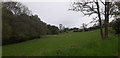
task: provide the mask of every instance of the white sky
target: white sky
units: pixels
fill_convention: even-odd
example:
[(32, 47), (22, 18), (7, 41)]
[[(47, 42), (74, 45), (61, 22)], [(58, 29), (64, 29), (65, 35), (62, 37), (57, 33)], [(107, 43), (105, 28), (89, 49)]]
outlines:
[[(71, 28), (76, 27), (80, 28), (83, 22), (84, 23), (90, 23), (88, 22), (92, 21), (92, 17), (86, 16), (84, 16), (81, 12), (77, 12), (68, 10), (70, 7), (70, 5), (71, 1), (73, 1), (73, 0), (70, 1), (70, 0), (16, 0), (20, 2), (21, 2), (25, 5), (31, 10), (33, 14), (37, 14), (41, 20), (47, 23), (47, 24), (56, 25), (54, 26), (59, 26), (59, 24), (63, 24), (66, 28), (67, 27)], [(91, 24), (89, 24), (88, 27), (93, 25)]]
[(21, 2), (28, 7), (33, 13), (33, 14), (37, 14), (41, 19), (43, 21), (49, 24), (50, 24), (54, 25), (59, 26), (59, 24), (62, 24), (66, 27), (78, 27), (79, 28), (82, 24), (83, 23), (88, 23), (93, 19), (91, 17), (85, 16), (80, 12), (77, 12), (68, 10), (70, 7), (70, 2)]

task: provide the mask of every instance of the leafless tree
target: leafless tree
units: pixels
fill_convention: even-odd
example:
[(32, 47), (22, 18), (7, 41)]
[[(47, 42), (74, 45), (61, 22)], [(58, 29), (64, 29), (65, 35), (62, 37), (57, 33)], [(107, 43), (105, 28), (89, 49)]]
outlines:
[[(68, 10), (76, 11), (80, 11), (85, 15), (92, 16), (90, 15), (97, 14), (97, 15), (94, 19), (98, 18), (97, 22), (98, 20), (100, 27), (100, 31), (101, 37), (102, 39), (107, 38), (108, 38), (108, 27), (110, 14), (112, 17), (113, 12), (115, 9), (115, 3), (114, 2), (110, 2), (109, 0), (102, 1), (104, 0), (81, 0), (83, 1), (79, 0), (77, 0), (73, 2), (71, 8), (72, 6), (72, 8)], [(105, 32), (103, 32), (103, 27), (102, 29), (103, 26), (102, 20), (103, 22), (103, 20), (101, 19), (104, 19)], [(102, 8), (101, 6), (102, 4)]]

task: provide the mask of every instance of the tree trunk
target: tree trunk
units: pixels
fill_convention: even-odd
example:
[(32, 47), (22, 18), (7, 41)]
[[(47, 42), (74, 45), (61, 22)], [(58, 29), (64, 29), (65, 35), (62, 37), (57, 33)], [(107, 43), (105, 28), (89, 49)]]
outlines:
[(109, 1), (106, 1), (105, 4), (105, 23), (104, 21), (105, 27), (105, 34), (104, 34), (106, 39), (107, 37), (108, 39), (108, 31), (109, 19)]
[(100, 29), (100, 33), (102, 40), (104, 38), (102, 26), (102, 22), (100, 13), (98, 1), (96, 2), (95, 2), (97, 6), (97, 8), (98, 14), (97, 12), (99, 19), (99, 23)]

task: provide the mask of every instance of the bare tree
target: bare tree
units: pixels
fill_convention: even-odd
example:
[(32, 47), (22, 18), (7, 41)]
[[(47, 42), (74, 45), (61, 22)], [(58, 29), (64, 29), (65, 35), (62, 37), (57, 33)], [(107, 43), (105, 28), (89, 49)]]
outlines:
[(105, 1), (105, 23), (104, 21), (105, 27), (105, 38), (108, 38), (108, 29), (109, 17), (109, 8), (110, 10), (109, 5), (110, 2), (109, 1)]
[(100, 30), (101, 38), (103, 38), (103, 32), (102, 28), (102, 24), (101, 20), (102, 22), (101, 17), (100, 9), (99, 5), (98, 0), (94, 1), (96, 0), (91, 0), (93, 1), (81, 1), (83, 2), (79, 1), (75, 1), (72, 5), (72, 9), (69, 10), (77, 11), (81, 11), (84, 15), (88, 15), (91, 16), (93, 14), (97, 14), (98, 16), (97, 17), (99, 18), (98, 22), (99, 20)]
[(99, 8), (100, 9), (99, 5), (98, 0), (95, 1), (97, 2), (95, 2), (97, 6), (97, 12), (99, 19), (100, 31), (101, 36), (102, 40), (104, 37), (102, 27), (102, 22), (100, 12)]
[(105, 34), (104, 34), (106, 39), (107, 37), (108, 39), (108, 33), (109, 35), (108, 31), (109, 27), (108, 29), (109, 25), (109, 20), (110, 16), (113, 16), (115, 10), (116, 13), (117, 10), (116, 9), (119, 9), (117, 8), (116, 8), (116, 4), (115, 3), (117, 2), (112, 2), (109, 0), (105, 0), (104, 7), (105, 5), (105, 13), (104, 11), (105, 15), (104, 13), (105, 20), (104, 21), (105, 30)]
[[(72, 4), (72, 9), (68, 9), (70, 10), (77, 11), (81, 11), (84, 15), (88, 15), (91, 16), (93, 14), (97, 14), (97, 17), (94, 18), (98, 18), (98, 21), (100, 26), (100, 30), (101, 38), (108, 38), (108, 32), (109, 18), (110, 14), (112, 17), (113, 12), (115, 9), (115, 3), (114, 2), (110, 2), (109, 0), (102, 1), (104, 0), (82, 0), (84, 1), (76, 0), (78, 1), (74, 1)], [(103, 23), (102, 22), (103, 20), (101, 19), (104, 19), (105, 33), (104, 35), (103, 31), (103, 28), (102, 27)], [(102, 4), (102, 8), (101, 6)]]

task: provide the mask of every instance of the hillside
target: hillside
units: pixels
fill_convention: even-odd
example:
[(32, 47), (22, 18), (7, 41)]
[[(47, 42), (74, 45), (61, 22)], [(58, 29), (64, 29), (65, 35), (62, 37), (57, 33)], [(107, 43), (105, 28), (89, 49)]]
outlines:
[(20, 43), (14, 44), (3, 46), (3, 56), (117, 56), (118, 52), (118, 39), (114, 37), (111, 34), (111, 38), (110, 38), (106, 40), (101, 40), (99, 35), (98, 30), (94, 31), (84, 32), (72, 33), (68, 33), (56, 35), (50, 35), (44, 36), (44, 37), (40, 39), (36, 39)]
[(96, 31), (82, 32), (75, 32), (67, 33), (56, 35), (47, 35), (40, 39), (39, 38), (37, 39), (32, 40), (24, 42), (14, 44), (6, 45), (1, 48), (3, 48), (2, 52), (3, 50), (3, 56), (117, 56), (118, 52), (118, 38), (114, 36), (112, 35), (114, 34), (111, 34), (109, 39), (105, 40), (101, 40), (99, 34), (99, 30), (94, 30)]

